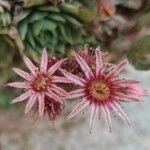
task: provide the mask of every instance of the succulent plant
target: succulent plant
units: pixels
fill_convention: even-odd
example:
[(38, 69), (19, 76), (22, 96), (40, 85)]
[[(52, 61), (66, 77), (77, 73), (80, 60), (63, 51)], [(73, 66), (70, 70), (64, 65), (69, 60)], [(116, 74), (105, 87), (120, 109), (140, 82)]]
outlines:
[(1, 29), (9, 25), (10, 25), (11, 21), (11, 16), (9, 12), (10, 7), (9, 2), (8, 4), (5, 0), (5, 2), (1, 1), (0, 4), (0, 29)]
[(42, 52), (41, 51), (42, 47), (47, 47), (50, 53), (54, 54), (57, 53), (62, 54), (62, 55), (66, 53), (68, 47), (73, 46), (75, 47), (82, 46), (86, 43), (90, 43), (95, 44), (97, 43), (97, 39), (93, 36), (95, 35), (90, 35), (86, 30), (84, 24), (91, 22), (93, 19), (93, 15), (91, 11), (87, 8), (79, 5), (75, 5), (69, 4), (66, 3), (59, 6), (60, 7), (55, 7), (51, 5), (34, 7), (34, 8), (23, 9), (20, 13), (13, 18), (13, 22), (17, 27), (21, 36), (22, 41), (23, 40), (25, 47), (31, 54), (31, 55), (35, 55)]
[(142, 70), (146, 70), (150, 69), (150, 36), (148, 35), (143, 37), (142, 37), (134, 42), (131, 46), (128, 53), (128, 58), (129, 62), (131, 62), (136, 69)]

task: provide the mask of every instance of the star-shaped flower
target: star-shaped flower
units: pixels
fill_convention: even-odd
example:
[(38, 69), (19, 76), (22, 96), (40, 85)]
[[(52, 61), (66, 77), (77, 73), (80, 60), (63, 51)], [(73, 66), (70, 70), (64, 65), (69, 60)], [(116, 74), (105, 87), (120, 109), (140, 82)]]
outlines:
[(48, 97), (52, 100), (56, 102), (63, 103), (63, 99), (69, 94), (67, 92), (57, 85), (55, 84), (62, 83), (67, 83), (71, 81), (68, 81), (65, 77), (61, 77), (54, 75), (55, 71), (59, 69), (62, 64), (66, 59), (63, 59), (58, 61), (49, 68), (48, 67), (48, 55), (46, 49), (44, 49), (42, 53), (41, 61), (40, 63), (40, 67), (36, 67), (27, 56), (24, 56), (23, 59), (26, 65), (30, 71), (29, 73), (17, 68), (13, 68), (14, 71), (26, 81), (22, 82), (18, 82), (8, 83), (8, 87), (9, 86), (17, 88), (23, 88), (26, 90), (25, 93), (24, 93), (17, 97), (11, 102), (14, 103), (22, 101), (27, 100), (29, 100), (28, 101), (25, 108), (25, 113), (26, 113), (31, 110), (31, 109), (38, 101), (38, 106), (39, 116), (43, 116), (45, 109), (45, 105), (49, 102), (45, 102), (45, 97)]

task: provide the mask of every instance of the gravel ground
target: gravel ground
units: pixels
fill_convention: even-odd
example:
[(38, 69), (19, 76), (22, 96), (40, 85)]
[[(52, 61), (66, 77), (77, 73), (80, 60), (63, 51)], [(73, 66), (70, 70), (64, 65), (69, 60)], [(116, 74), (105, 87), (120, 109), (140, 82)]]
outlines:
[[(150, 131), (149, 127), (150, 115), (150, 96), (147, 96), (144, 102), (139, 103), (127, 104), (124, 105), (125, 112), (127, 113), (132, 125), (128, 127), (119, 120), (117, 119), (113, 119), (113, 130), (112, 134), (109, 133), (105, 125), (102, 120), (97, 120), (93, 130), (92, 134), (90, 134), (89, 129), (89, 122), (88, 115), (86, 116), (80, 115), (70, 122), (64, 121), (64, 119), (61, 119), (55, 122), (55, 127), (45, 119), (34, 122), (31, 116), (24, 116), (22, 108), (17, 111), (1, 112), (0, 117), (0, 150), (84, 150), (127, 150), (150, 150)], [(131, 66), (128, 66), (125, 76), (129, 74), (131, 78), (141, 80), (143, 87), (149, 91), (150, 87), (150, 71), (145, 72), (139, 71), (134, 70)]]

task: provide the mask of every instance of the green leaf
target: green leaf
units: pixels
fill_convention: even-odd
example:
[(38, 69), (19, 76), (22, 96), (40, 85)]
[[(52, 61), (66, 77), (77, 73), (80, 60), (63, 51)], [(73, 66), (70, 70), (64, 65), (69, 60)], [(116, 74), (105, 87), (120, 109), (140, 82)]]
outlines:
[(27, 40), (31, 45), (34, 49), (36, 46), (33, 36), (33, 35), (30, 29), (28, 29), (27, 36)]
[(48, 15), (48, 18), (53, 20), (56, 21), (63, 23), (67, 22), (66, 21), (63, 16), (60, 15), (62, 14), (58, 14), (54, 13), (56, 14), (52, 13)]
[(71, 4), (65, 4), (67, 3), (63, 4), (60, 6), (61, 11), (63, 12), (77, 16), (79, 15), (79, 7), (75, 5)]
[(13, 22), (17, 24), (17, 23), (26, 18), (27, 18), (27, 15), (28, 17), (31, 12), (31, 9), (27, 9), (23, 11), (17, 15), (13, 18)]
[[(65, 27), (61, 24), (59, 24), (59, 28), (60, 32), (64, 39), (64, 40), (69, 41), (70, 44), (70, 40), (68, 35), (67, 34)], [(63, 40), (63, 39), (62, 38), (62, 40)]]
[(18, 28), (19, 32), (21, 36), (21, 39), (24, 40), (25, 40), (26, 35), (27, 33), (28, 27), (28, 23), (27, 25), (26, 20), (25, 20), (21, 22), (20, 21)]
[(74, 25), (74, 27), (82, 27), (83, 25), (76, 19), (70, 16), (66, 15), (64, 15), (64, 17), (68, 22), (69, 23), (72, 25)]
[(49, 6), (41, 6), (37, 8), (37, 10), (44, 11), (45, 11), (48, 12), (46, 11), (51, 12), (59, 12), (61, 11), (57, 8), (59, 7), (56, 7), (48, 5)]
[(54, 22), (50, 20), (46, 19), (45, 19), (41, 21), (37, 21), (33, 23), (35, 24), (32, 25), (32, 30), (35, 37), (38, 35), (40, 35), (38, 34), (42, 31), (46, 31), (44, 30), (50, 31), (54, 30), (57, 26), (58, 25)]
[(46, 17), (48, 14), (47, 12), (37, 11), (38, 12), (34, 12), (30, 17), (29, 21), (30, 23), (34, 23), (36, 21), (41, 20), (42, 22), (42, 19)]
[(58, 42), (57, 46), (55, 47), (56, 51), (62, 54), (63, 56), (65, 53), (65, 44), (62, 42)]

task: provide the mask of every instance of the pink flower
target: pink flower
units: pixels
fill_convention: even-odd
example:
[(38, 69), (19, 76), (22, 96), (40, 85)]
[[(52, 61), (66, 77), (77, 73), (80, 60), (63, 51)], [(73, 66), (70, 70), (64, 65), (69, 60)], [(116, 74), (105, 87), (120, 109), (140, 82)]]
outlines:
[(120, 102), (124, 102), (129, 101), (131, 102), (136, 101), (140, 101), (140, 98), (145, 94), (143, 90), (138, 85), (138, 81), (133, 80), (129, 80), (119, 79), (119, 74), (124, 68), (127, 63), (128, 62), (124, 61), (110, 69), (105, 67), (103, 63), (101, 51), (98, 47), (96, 50), (96, 65), (95, 70), (91, 69), (89, 66), (81, 56), (74, 52), (76, 60), (80, 66), (85, 75), (85, 77), (83, 78), (76, 75), (70, 73), (63, 69), (60, 69), (64, 76), (74, 83), (76, 86), (77, 84), (79, 88), (69, 93), (69, 99), (76, 98), (80, 98), (81, 101), (69, 115), (68, 118), (69, 119), (73, 117), (79, 113), (81, 111), (89, 106), (91, 107), (90, 124), (90, 131), (91, 131), (95, 121), (98, 111), (103, 116), (106, 123), (108, 127), (110, 132), (111, 132), (112, 128), (111, 117), (111, 112), (112, 112), (117, 115), (128, 124), (129, 124), (129, 122), (126, 115), (123, 110)]
[(52, 102), (52, 100), (56, 102), (63, 103), (63, 98), (65, 98), (68, 94), (67, 92), (55, 84), (60, 83), (68, 83), (68, 81), (66, 78), (57, 76), (54, 75), (55, 71), (58, 70), (58, 69), (65, 60), (65, 59), (60, 60), (54, 64), (49, 68), (48, 67), (48, 55), (46, 49), (44, 49), (42, 53), (41, 61), (40, 66), (39, 68), (34, 65), (28, 57), (24, 56), (23, 59), (26, 65), (30, 71), (30, 73), (28, 73), (20, 69), (16, 68), (13, 69), (18, 75), (25, 79), (25, 81), (23, 82), (17, 82), (9, 83), (8, 85), (12, 87), (19, 88), (23, 88), (27, 91), (26, 92), (15, 98), (12, 102), (13, 103), (19, 102), (28, 99), (28, 101), (25, 108), (25, 113), (26, 113), (31, 110), (31, 109), (38, 101), (38, 108), (39, 116), (43, 116), (47, 102), (45, 102), (45, 98), (46, 96), (50, 98)]

